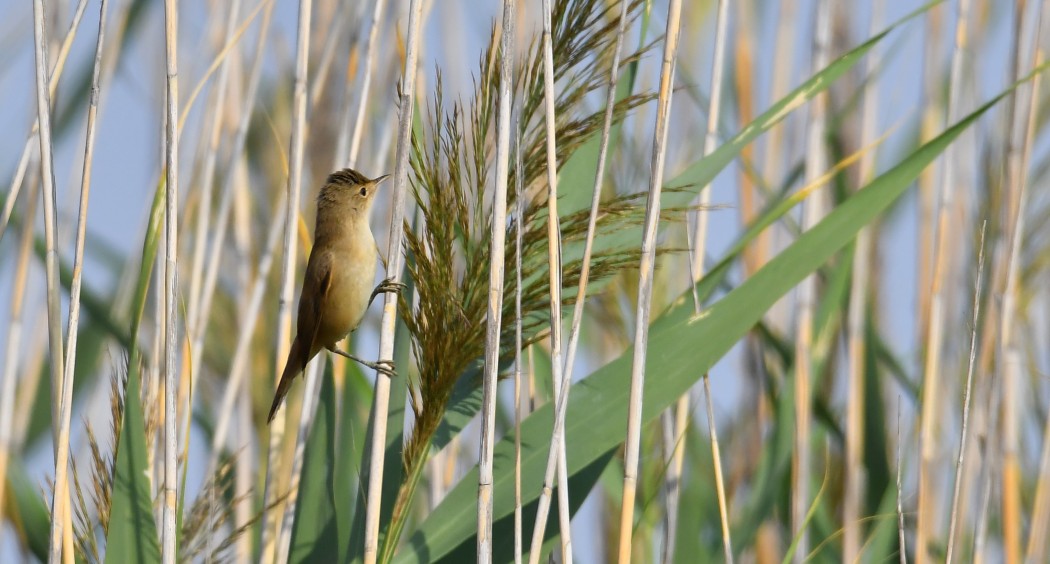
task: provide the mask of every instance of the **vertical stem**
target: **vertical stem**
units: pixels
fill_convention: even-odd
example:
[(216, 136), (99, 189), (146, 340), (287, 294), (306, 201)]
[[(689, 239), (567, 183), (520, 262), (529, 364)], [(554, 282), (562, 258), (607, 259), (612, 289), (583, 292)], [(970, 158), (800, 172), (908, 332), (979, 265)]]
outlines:
[[(871, 263), (872, 235), (870, 228), (864, 227), (857, 235), (853, 259), (847, 321), (848, 328), (846, 463), (846, 481), (843, 508), (844, 546), (842, 560), (852, 562), (859, 556), (862, 544), (862, 507), (864, 500), (866, 474), (863, 462), (864, 438), (864, 412), (865, 320)], [(880, 64), (880, 59), (874, 51), (868, 55), (865, 74), (869, 81), (864, 90), (861, 131), (861, 145), (869, 145), (875, 137), (878, 112), (878, 99), (875, 84), (875, 74)], [(876, 152), (871, 150), (864, 153), (860, 165), (858, 186), (865, 186), (874, 176)], [(873, 0), (870, 35), (874, 35), (881, 25), (884, 1)]]
[(178, 103), (177, 48), (178, 18), (178, 8), (176, 0), (165, 0), (166, 89), (165, 160), (166, 176), (165, 193), (166, 203), (165, 226), (165, 307), (167, 315), (165, 326), (164, 351), (165, 364), (164, 375), (165, 388), (164, 433), (164, 471), (162, 535), (162, 555), (164, 564), (173, 564), (176, 560), (176, 523), (178, 467), (177, 462), (177, 428), (176, 395), (178, 388), (178, 377), (176, 358), (179, 346), (176, 327), (178, 319), (177, 301), (178, 197), (178, 146), (177, 125), (179, 120)]
[[(562, 351), (562, 317), (561, 312), (562, 268), (560, 216), (558, 212), (557, 151), (552, 34), (552, 8), (550, 0), (543, 0), (543, 55), (546, 167), (548, 184), (547, 199), (548, 220), (547, 225), (549, 286), (550, 294), (550, 328), (553, 397), (556, 407), (561, 399), (561, 389), (563, 385), (564, 371)], [(572, 563), (571, 522), (569, 512), (565, 441), (563, 436), (556, 438), (551, 447), (557, 449), (557, 465), (559, 516), (562, 561), (568, 564)], [(536, 546), (537, 540), (534, 534), (532, 545)]]
[[(1050, 416), (1044, 424), (1042, 452), (1039, 465), (1039, 470), (1030, 523), (1030, 531), (1026, 551), (1026, 561), (1031, 562), (1045, 561), (1047, 557), (1047, 547), (1048, 535), (1041, 533), (1050, 529)], [(1031, 151), (1037, 124), (1037, 105), (1039, 98), (1042, 74), (1035, 77), (1031, 95), (1029, 99), (1030, 104), (1027, 129), (1026, 152)], [(1036, 50), (1034, 66), (1039, 67), (1044, 62), (1044, 51), (1039, 45), (1043, 35), (1042, 26), (1047, 20), (1045, 11), (1050, 7), (1050, 2), (1044, 0), (1041, 7), (1039, 32), (1035, 41)], [(1018, 248), (1023, 229), (1020, 224), (1024, 213), (1018, 213), (1017, 217), (1018, 225), (1015, 225), (1014, 240), (1011, 246), (1012, 250)], [(1014, 268), (1019, 268), (1014, 255)], [(1027, 164), (1021, 169), (1027, 172)], [(1027, 163), (1028, 156), (1024, 159)]]
[[(942, 343), (945, 318), (943, 289), (949, 242), (954, 235), (950, 230), (950, 216), (954, 205), (955, 181), (955, 161), (960, 146), (956, 143), (946, 148), (938, 196), (936, 222), (927, 332), (920, 424), (920, 458), (918, 496), (918, 519), (916, 533), (916, 560), (918, 564), (926, 564), (931, 556), (928, 545), (936, 533), (937, 519), (936, 500), (933, 496), (937, 436), (937, 425), (939, 417), (938, 400), (942, 393), (940, 380)], [(952, 123), (958, 112), (958, 97), (961, 89), (962, 69), (965, 53), (970, 0), (959, 0), (954, 49), (952, 57), (947, 105), (947, 121)]]
[(658, 103), (651, 162), (651, 174), (647, 203), (641, 253), (637, 311), (636, 316), (624, 470), (623, 495), (619, 527), (619, 540), (618, 561), (622, 564), (630, 562), (640, 445), (643, 392), (645, 380), (645, 367), (653, 282), (657, 228), (660, 214), (664, 163), (666, 158), (665, 150), (671, 107), (673, 78), (679, 39), (681, 0), (671, 0), (669, 4), (664, 49), (661, 68)]
[(493, 455), (495, 439), (495, 425), (504, 280), (506, 226), (510, 147), (514, 20), (515, 0), (505, 0), (503, 4), (503, 22), (499, 55), (500, 74), (497, 122), (497, 155), (491, 225), (488, 305), (487, 314), (482, 416), (479, 462), (477, 555), (479, 563), (492, 563), (493, 477)]
[[(0, 375), (0, 508), (5, 507), (4, 500), (7, 483), (7, 472), (9, 461), (13, 459), (17, 452), (14, 425), (19, 354), (22, 349), (24, 303), (25, 291), (29, 274), (29, 261), (33, 247), (34, 237), (34, 222), (30, 219), (35, 217), (37, 200), (35, 192), (31, 188), (27, 193), (20, 245), (13, 274), (10, 311), (11, 315), (8, 327), (7, 342), (3, 371)], [(23, 389), (28, 388), (28, 381), (32, 372), (24, 372), (28, 375), (23, 381)]]
[[(1013, 112), (1007, 150), (1007, 176), (1005, 189), (1007, 206), (1006, 245), (998, 273), (1006, 279), (998, 289), (1002, 294), (997, 302), (1001, 303), (997, 348), (999, 380), (1003, 389), (1000, 411), (1003, 417), (1002, 434), (1003, 461), (1002, 508), (1004, 554), (1007, 562), (1020, 562), (1022, 558), (1022, 473), (1020, 455), (1023, 411), (1021, 394), (1023, 355), (1018, 337), (1016, 313), (1019, 298), (1020, 252), (1025, 223), (1024, 215), (1027, 203), (1028, 166), (1035, 133), (1034, 117), (1037, 112), (1036, 100), (1042, 76), (1040, 72), (1030, 84), (1019, 85), (1013, 97)], [(1024, 60), (1023, 54), (1031, 52), (1036, 64), (1040, 63), (1041, 55), (1038, 51), (1042, 34), (1046, 1), (1034, 7), (1038, 11), (1030, 46), (1018, 47), (1014, 56), (1017, 79), (1030, 72), (1026, 67), (1032, 60)], [(1016, 17), (1019, 23), (1025, 20), (1024, 3), (1018, 0)], [(1018, 44), (1022, 46), (1022, 26), (1018, 25), (1016, 34)], [(1043, 531), (1032, 528), (1034, 535), (1044, 535)]]
[[(300, 0), (298, 16), (296, 58), (292, 121), (288, 183), (288, 195), (283, 244), (284, 260), (281, 278), (275, 370), (279, 370), (287, 356), (291, 335), (291, 305), (294, 298), (294, 285), (297, 250), (296, 238), (300, 201), (306, 128), (307, 76), (311, 26), (312, 0)], [(269, 563), (277, 556), (276, 536), (279, 532), (285, 505), (278, 501), (281, 495), (278, 490), (284, 473), (280, 463), (284, 436), (287, 410), (279, 410), (271, 425), (264, 503), (264, 513), (261, 544), (262, 561)], [(280, 374), (275, 371), (275, 383)]]
[[(69, 515), (69, 494), (68, 471), (70, 451), (70, 432), (73, 395), (73, 383), (78, 333), (88, 201), (89, 200), (95, 136), (102, 54), (105, 26), (106, 0), (101, 1), (100, 16), (88, 110), (77, 230), (71, 286), (65, 355), (64, 375), (62, 379), (60, 427), (55, 464), (55, 485), (52, 503), (53, 509), (67, 503), (64, 519), (52, 518), (52, 528), (71, 525), (69, 521), (64, 522)], [(72, 559), (72, 554), (67, 554), (66, 560)], [(26, 217), (27, 224), (32, 224), (31, 219)], [(59, 533), (52, 530), (53, 538)]]
[[(817, 287), (817, 276), (811, 273), (799, 286), (797, 301), (798, 313), (796, 328), (794, 389), (795, 435), (792, 468), (792, 495), (791, 502), (792, 530), (799, 538), (793, 560), (800, 564), (809, 552), (808, 535), (806, 531), (807, 511), (810, 504), (809, 487), (811, 468), (810, 444), (811, 414), (811, 364), (813, 319), (815, 314)], [(828, 94), (824, 92), (814, 98), (807, 134), (806, 175), (808, 179), (818, 178), (826, 168), (824, 140), (828, 107)], [(816, 4), (814, 48), (812, 67), (814, 71), (824, 68), (830, 60), (831, 6), (827, 0), (821, 0)], [(806, 199), (803, 205), (803, 229), (808, 230), (819, 222), (824, 213), (822, 194), (818, 193)]]
[[(48, 60), (44, 24), (44, 8), (41, 0), (34, 0), (33, 7), (34, 55), (35, 59), (37, 118), (39, 125), (38, 139), (40, 148), (41, 190), (44, 202), (44, 215), (46, 258), (47, 309), (52, 391), (52, 427), (55, 459), (59, 460), (61, 396), (63, 387), (64, 362), (61, 321), (60, 287), (57, 242), (57, 189), (54, 178), (50, 116), (50, 94), (47, 81)], [(72, 544), (63, 531), (68, 531), (71, 527), (68, 490), (56, 489), (51, 508), (52, 522), (50, 541), (49, 562), (56, 562), (61, 558), (66, 562), (72, 562)]]
[(951, 564), (953, 557), (953, 549), (957, 526), (962, 473), (968, 433), (968, 427), (971, 402), (971, 393), (976, 352), (976, 339), (980, 308), (981, 286), (984, 263), (984, 245), (987, 220), (982, 225), (979, 250), (976, 280), (974, 286), (973, 313), (972, 318), (970, 347), (962, 417), (962, 427), (959, 442), (958, 456), (955, 468), (955, 474), (950, 519), (949, 534), (947, 546), (946, 563)]
[(515, 466), (515, 500), (514, 519), (515, 527), (514, 552), (515, 564), (521, 564), (523, 547), (523, 513), (521, 489), (522, 476), (521, 465), (522, 461), (521, 444), (522, 400), (522, 360), (521, 356), (522, 346), (522, 256), (524, 209), (522, 174), (524, 170), (522, 159), (520, 111), (516, 119), (515, 166), (515, 203), (516, 207), (515, 230), (515, 335), (514, 390)]
[[(422, 0), (412, 0), (410, 5), (405, 63), (399, 95), (399, 111), (398, 132), (395, 162), (393, 200), (387, 252), (386, 277), (398, 281), (402, 273), (404, 260), (401, 250), (409, 167), (409, 161), (415, 98), (416, 71), (420, 39), (420, 25), (422, 18)], [(390, 381), (377, 372), (372, 416), (374, 423), (369, 453), (370, 467), (366, 510), (364, 560), (366, 564), (375, 564), (378, 552), (379, 518), (381, 505), (383, 468), (386, 445), (386, 426), (389, 409)], [(383, 315), (381, 327), (379, 359), (389, 359), (393, 357), (398, 300), (396, 294), (388, 293), (384, 295)]]

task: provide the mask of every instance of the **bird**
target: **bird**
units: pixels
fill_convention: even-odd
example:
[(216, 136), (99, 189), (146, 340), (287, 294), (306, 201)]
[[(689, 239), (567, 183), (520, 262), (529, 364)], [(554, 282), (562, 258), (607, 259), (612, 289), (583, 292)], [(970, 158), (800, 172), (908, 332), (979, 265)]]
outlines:
[(329, 174), (318, 195), (314, 243), (308, 260), (299, 301), (296, 332), (268, 417), (268, 423), (272, 421), (295, 378), (303, 371), (310, 360), (324, 349), (351, 359), (390, 377), (395, 375), (393, 361), (367, 362), (337, 348), (337, 343), (359, 326), (368, 308), (379, 293), (399, 292), (404, 285), (391, 279), (385, 280), (372, 290), (376, 269), (378, 250), (369, 225), (369, 215), (379, 186), (389, 175), (370, 179), (355, 170), (347, 168)]

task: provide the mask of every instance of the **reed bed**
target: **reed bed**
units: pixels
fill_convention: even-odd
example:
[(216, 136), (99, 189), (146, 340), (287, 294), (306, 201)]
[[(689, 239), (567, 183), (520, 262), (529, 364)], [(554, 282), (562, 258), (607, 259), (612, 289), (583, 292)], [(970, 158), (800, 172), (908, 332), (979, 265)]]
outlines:
[[(304, 0), (297, 2), (36, 2), (11, 7), (0, 40), (12, 63), (0, 68), (0, 173), (0, 485), (0, 560), (64, 562), (501, 562), (1048, 561), (1050, 512), (1050, 291), (1050, 199), (1044, 87), (1047, 0), (907, 2), (726, 2), (551, 0), (542, 3)], [(379, 299), (344, 348), (365, 359), (394, 361), (395, 378), (318, 354), (269, 426), (265, 416), (287, 352), (320, 183), (331, 171), (350, 166), (371, 177), (392, 173), (371, 218), (383, 274), (405, 286)]]

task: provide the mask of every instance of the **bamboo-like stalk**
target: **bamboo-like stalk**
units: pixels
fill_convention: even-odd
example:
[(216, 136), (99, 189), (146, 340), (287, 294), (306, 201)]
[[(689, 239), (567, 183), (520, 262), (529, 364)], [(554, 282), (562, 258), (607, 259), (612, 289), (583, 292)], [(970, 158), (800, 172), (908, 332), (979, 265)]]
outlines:
[[(2, 242), (5, 231), (13, 211), (13, 207), (19, 193), (28, 166), (34, 139), (39, 130), (39, 120), (35, 117), (29, 134), (26, 139), (7, 197), (4, 208), (0, 214), (0, 242)], [(48, 84), (49, 97), (54, 97), (59, 80), (62, 74), (86, 7), (88, 0), (80, 0), (77, 5), (69, 28), (60, 47), (55, 63), (55, 68), (51, 72)]]
[[(729, 80), (733, 88), (735, 112), (740, 128), (746, 127), (754, 118), (754, 111), (756, 92), (754, 85), (754, 73), (755, 31), (756, 25), (755, 8), (756, 2), (738, 2), (735, 20), (735, 39), (733, 48), (730, 53), (733, 58), (732, 71)], [(741, 225), (747, 225), (753, 222), (758, 211), (757, 193), (753, 174), (745, 165), (737, 170), (738, 217)], [(741, 263), (745, 273), (749, 276), (761, 267), (758, 256), (766, 254), (765, 244), (766, 236), (763, 232), (752, 245), (741, 251)], [(755, 143), (742, 146), (739, 156), (741, 163), (754, 163)], [(716, 43), (718, 40), (718, 30), (716, 17)], [(701, 211), (698, 215), (706, 215)]]
[(522, 177), (524, 169), (522, 156), (521, 137), (520, 115), (516, 117), (515, 168), (515, 267), (515, 338), (514, 381), (515, 476), (514, 537), (514, 552), (515, 564), (521, 564), (523, 547), (523, 507), (521, 489), (522, 475), (521, 464), (522, 460), (521, 443), (522, 397), (522, 360), (521, 355), (523, 339), (522, 314), (522, 257), (524, 210), (523, 185)]
[[(70, 514), (68, 472), (70, 449), (70, 432), (74, 377), (79, 321), (88, 204), (90, 191), (100, 85), (101, 64), (105, 33), (106, 0), (102, 0), (100, 7), (100, 16), (88, 109), (78, 217), (67, 329), (66, 355), (62, 380), (60, 426), (55, 463), (55, 487), (53, 492), (52, 509), (67, 503), (66, 514)], [(52, 539), (57, 538), (58, 533), (54, 528), (71, 525), (71, 521), (65, 522), (57, 518), (52, 520)], [(32, 224), (28, 216), (25, 223)], [(72, 559), (71, 553), (66, 559)]]
[[(808, 535), (806, 529), (808, 507), (810, 503), (809, 488), (811, 465), (810, 445), (811, 411), (811, 369), (813, 341), (813, 330), (817, 293), (817, 276), (811, 273), (799, 286), (797, 301), (798, 312), (796, 326), (794, 386), (795, 432), (792, 459), (791, 531), (799, 538), (794, 555), (795, 563), (803, 562), (809, 550)], [(823, 147), (828, 108), (828, 94), (824, 92), (816, 96), (813, 102), (807, 130), (807, 150), (805, 162), (806, 178), (819, 177), (826, 167), (827, 158)], [(816, 3), (813, 70), (823, 69), (830, 62), (831, 6), (827, 0), (821, 0)], [(808, 230), (818, 223), (825, 212), (822, 197), (818, 194), (807, 199), (803, 205), (803, 229)]]
[[(246, 449), (237, 463), (235, 479), (235, 498), (247, 499), (252, 493), (255, 481), (254, 468), (255, 459), (250, 449)], [(240, 414), (238, 425), (239, 437), (242, 444), (250, 445), (253, 432), (251, 412), (251, 396), (242, 394), (238, 403), (238, 410)], [(241, 534), (237, 538), (234, 550), (234, 562), (247, 562), (251, 559), (252, 549), (252, 536), (247, 534)], [(250, 523), (254, 509), (249, 503), (242, 502), (236, 504), (235, 513), (234, 530), (240, 529)]]
[[(937, 511), (933, 491), (937, 437), (938, 399), (942, 394), (940, 381), (942, 344), (945, 318), (943, 289), (949, 242), (952, 237), (950, 220), (955, 198), (955, 165), (959, 144), (952, 144), (945, 151), (937, 204), (933, 265), (931, 276), (929, 311), (927, 328), (920, 428), (920, 455), (915, 556), (917, 564), (925, 564), (930, 559), (929, 544), (935, 533)], [(955, 39), (952, 57), (947, 104), (947, 121), (954, 122), (958, 112), (958, 97), (961, 91), (962, 71), (966, 46), (970, 0), (959, 0)]]
[[(11, 296), (10, 319), (8, 326), (6, 354), (0, 382), (0, 508), (5, 507), (4, 500), (6, 491), (8, 463), (17, 455), (14, 427), (14, 414), (16, 402), (16, 386), (19, 352), (22, 346), (23, 320), (25, 301), (25, 291), (29, 274), (29, 262), (34, 240), (34, 222), (29, 219), (35, 217), (37, 200), (35, 190), (29, 190), (25, 203), (25, 218), (21, 232), (21, 239), (13, 275)], [(26, 372), (28, 380), (34, 372)]]
[[(344, 113), (343, 124), (337, 142), (336, 162), (342, 162), (345, 157), (349, 167), (353, 168), (356, 164), (360, 143), (364, 128), (365, 116), (370, 90), (375, 57), (375, 48), (378, 36), (378, 32), (386, 0), (375, 0), (365, 53), (365, 64), (361, 79), (361, 84), (358, 89), (359, 95), (356, 111), (352, 109), (348, 99)], [(352, 117), (354, 117), (352, 135), (350, 127)], [(348, 153), (346, 148), (349, 135), (350, 146)]]
[[(867, 479), (863, 461), (864, 433), (865, 318), (871, 273), (872, 231), (866, 226), (857, 235), (853, 259), (847, 318), (847, 408), (845, 493), (843, 503), (843, 561), (856, 561), (862, 546), (861, 514), (864, 501), (864, 487)], [(878, 100), (874, 76), (882, 61), (876, 50), (868, 55), (865, 74), (869, 81), (864, 90), (861, 131), (862, 144), (867, 145), (875, 138), (878, 112)], [(868, 151), (862, 157), (858, 173), (859, 180), (858, 187), (866, 185), (874, 177), (876, 152)], [(873, 0), (869, 35), (874, 35), (882, 25), (884, 2)]]
[[(51, 366), (52, 432), (55, 458), (59, 459), (61, 396), (63, 386), (64, 362), (61, 319), (60, 286), (57, 241), (57, 189), (54, 177), (50, 117), (50, 95), (47, 82), (48, 65), (43, 23), (44, 11), (42, 0), (34, 0), (33, 7), (34, 54), (36, 77), (36, 98), (41, 180), (41, 191), (44, 203), (44, 224), (45, 228), (47, 308), (49, 347)], [(57, 489), (51, 507), (52, 523), (49, 547), (49, 562), (73, 562), (70, 510), (68, 490)]]
[(669, 4), (661, 69), (657, 111), (651, 162), (651, 174), (641, 250), (640, 270), (634, 340), (623, 485), (623, 497), (619, 526), (618, 561), (622, 564), (630, 563), (639, 458), (643, 392), (655, 259), (657, 225), (659, 220), (667, 135), (670, 118), (673, 82), (681, 19), (681, 0), (671, 0)]
[(297, 499), (302, 468), (307, 440), (318, 401), (321, 374), (324, 364), (324, 356), (312, 358), (305, 371), (305, 383), (294, 452), (288, 487), (288, 495), (284, 502), (286, 506), (282, 522), (278, 524), (277, 551), (275, 562), (288, 562), (292, 531), (295, 519)]
[[(1040, 459), (1038, 477), (1030, 521), (1030, 531), (1025, 553), (1026, 562), (1047, 561), (1048, 535), (1040, 533), (1050, 529), (1050, 416), (1044, 424), (1042, 453)], [(1030, 102), (1027, 131), (1026, 152), (1032, 148), (1037, 125), (1037, 105), (1039, 98), (1042, 73), (1034, 78)], [(1044, 50), (1039, 46), (1041, 37), (1037, 37), (1035, 44), (1036, 48), (1034, 67), (1040, 66), (1044, 60)], [(1047, 20), (1046, 10), (1050, 7), (1050, 2), (1044, 1), (1041, 8), (1039, 35), (1042, 36), (1042, 26)], [(1023, 230), (1020, 226), (1015, 225), (1013, 246), (1019, 246), (1019, 240)], [(1018, 213), (1018, 224), (1022, 221), (1024, 214)], [(1023, 166), (1022, 171), (1027, 175), (1027, 166)], [(1019, 266), (1014, 255), (1015, 269)]]
[[(681, 491), (681, 479), (684, 462), (684, 435), (687, 429), (689, 405), (688, 396), (683, 395), (676, 404), (673, 431), (675, 438), (668, 473), (668, 508), (664, 561), (669, 563), (673, 558), (677, 527), (678, 498)], [(728, 33), (728, 1), (719, 0), (716, 19), (714, 57), (712, 67), (711, 89), (703, 156), (709, 155), (717, 147), (717, 136), (720, 113), (725, 60), (725, 49)], [(706, 408), (723, 545), (723, 554), (727, 563), (732, 564), (733, 556), (726, 494), (721, 465), (721, 457), (710, 389), (709, 374), (702, 376), (706, 401)], [(708, 227), (708, 214), (706, 210), (710, 205), (712, 186), (708, 185), (701, 189), (693, 239), (694, 243), (690, 264), (694, 314), (700, 315), (701, 306), (694, 287), (703, 276)]]
[[(918, 182), (918, 208), (916, 229), (918, 233), (917, 287), (916, 330), (919, 335), (926, 335), (928, 331), (930, 307), (930, 291), (931, 287), (935, 221), (934, 208), (940, 170), (935, 166), (930, 166), (920, 174)], [(943, 76), (939, 58), (944, 14), (948, 9), (947, 5), (931, 7), (925, 17), (925, 32), (923, 58), (922, 102), (923, 106), (920, 134), (921, 141), (925, 143), (938, 134), (943, 127), (944, 117), (942, 107)]]
[(978, 255), (977, 275), (974, 286), (973, 313), (972, 317), (970, 346), (962, 416), (962, 425), (959, 443), (959, 450), (955, 468), (954, 486), (951, 507), (949, 531), (946, 556), (946, 563), (951, 564), (959, 514), (958, 509), (961, 490), (962, 474), (968, 434), (968, 427), (971, 402), (971, 393), (976, 353), (977, 330), (980, 310), (981, 285), (984, 265), (984, 246), (987, 220), (982, 225)]
[[(576, 296), (562, 379), (556, 386), (555, 420), (544, 479), (544, 483), (538, 503), (531, 548), (530, 561), (534, 562), (539, 558), (550, 506), (551, 491), (560, 449), (554, 449), (552, 445), (562, 445), (564, 441), (564, 424), (583, 315), (589, 279), (594, 237), (602, 189), (618, 81), (623, 41), (626, 29), (628, 0), (621, 1), (617, 34), (605, 103), (603, 126), (584, 248), (580, 278)], [(519, 259), (519, 289), (520, 293), (520, 263)], [(520, 384), (516, 384), (516, 390), (520, 393)], [(522, 217), (518, 217), (520, 229)], [(519, 197), (519, 207), (522, 205)]]
[(495, 441), (495, 425), (504, 280), (504, 265), (507, 214), (507, 194), (510, 156), (511, 106), (513, 79), (515, 1), (504, 0), (499, 56), (500, 73), (497, 124), (495, 185), (493, 194), (490, 248), (489, 288), (486, 327), (486, 339), (479, 462), (477, 555), (479, 563), (492, 563), (493, 479), (493, 457)]
[[(406, 52), (401, 86), (399, 90), (399, 114), (395, 162), (392, 210), (385, 269), (386, 277), (398, 282), (402, 273), (404, 260), (401, 250), (406, 202), (415, 98), (416, 71), (420, 45), (420, 31), (422, 16), (422, 0), (412, 0), (410, 4)], [(379, 517), (382, 493), (382, 483), (386, 442), (386, 428), (389, 410), (390, 380), (377, 372), (372, 410), (373, 430), (369, 452), (370, 463), (366, 509), (364, 555), (365, 564), (375, 564), (378, 555)], [(379, 359), (393, 359), (398, 300), (395, 294), (387, 293), (384, 297), (379, 353)]]
[(166, 213), (165, 218), (165, 308), (167, 315), (164, 334), (164, 356), (165, 360), (164, 377), (165, 390), (164, 429), (164, 470), (162, 536), (162, 559), (165, 564), (173, 564), (176, 559), (176, 515), (178, 499), (177, 425), (176, 394), (179, 386), (176, 358), (179, 347), (177, 332), (178, 313), (177, 284), (178, 218), (178, 142), (177, 125), (179, 121), (177, 59), (178, 9), (176, 0), (165, 0), (166, 93), (165, 156), (166, 179), (165, 184)]
[[(275, 385), (279, 375), (279, 368), (286, 359), (291, 338), (291, 320), (297, 257), (296, 230), (300, 207), (306, 127), (307, 77), (311, 27), (312, 0), (299, 0), (295, 73), (288, 182), (288, 195), (283, 242), (284, 260), (281, 275), (281, 287), (277, 323), (277, 345), (275, 349)], [(285, 431), (285, 415), (288, 410), (279, 410), (271, 424), (265, 491), (265, 499), (261, 546), (262, 561), (268, 563), (274, 562), (277, 555), (276, 536), (279, 532), (285, 507), (278, 489), (283, 473), (279, 463)]]
[[(1028, 176), (1027, 171), (1035, 132), (1034, 117), (1037, 111), (1036, 101), (1041, 77), (1041, 72), (1031, 84), (1019, 86), (1014, 98), (1014, 115), (1010, 116), (1012, 127), (1008, 138), (1006, 192), (1011, 195), (1005, 199), (1012, 208), (1007, 210), (1007, 241), (1001, 274), (1005, 276), (1001, 299), (997, 348), (999, 381), (1002, 388), (1002, 441), (1003, 456), (1002, 483), (1002, 508), (1004, 556), (1008, 562), (1020, 562), (1022, 558), (1022, 473), (1020, 455), (1023, 411), (1021, 394), (1022, 360), (1024, 353), (1016, 330), (1021, 241), (1024, 234)], [(1038, 50), (1042, 36), (1046, 1), (1033, 8), (1038, 10), (1031, 46), (1017, 51), (1014, 57), (1021, 64), (1021, 51), (1033, 53), (1032, 58), (1039, 62)], [(1024, 17), (1023, 2), (1017, 1), (1017, 18), (1021, 22)], [(1018, 64), (1016, 78), (1021, 78), (1030, 71), (1022, 65)], [(1031, 529), (1037, 535), (1044, 535), (1042, 531)], [(1018, 43), (1022, 35), (1018, 29)]]
[[(552, 34), (552, 9), (550, 0), (542, 0), (543, 31), (542, 38), (543, 59), (546, 168), (548, 185), (547, 196), (547, 213), (548, 267), (550, 295), (550, 332), (553, 399), (556, 407), (561, 400), (564, 372), (562, 349), (562, 320), (561, 309), (562, 269), (560, 216), (558, 212), (557, 151)], [(569, 509), (565, 441), (563, 437), (552, 437), (551, 449), (556, 449), (560, 539), (562, 561), (568, 564), (572, 563), (571, 519)], [(542, 535), (537, 536), (538, 527), (534, 527), (530, 556), (531, 564), (537, 559), (542, 545)]]

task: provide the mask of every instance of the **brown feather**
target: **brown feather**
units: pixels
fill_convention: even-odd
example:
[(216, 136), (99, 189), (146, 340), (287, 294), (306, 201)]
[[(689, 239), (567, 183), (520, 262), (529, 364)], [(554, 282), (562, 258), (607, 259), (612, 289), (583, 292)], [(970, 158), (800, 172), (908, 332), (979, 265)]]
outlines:
[[(268, 416), (268, 423), (272, 422), (275, 415), (295, 378), (304, 371), (309, 362), (325, 344), (316, 342), (320, 328), (326, 299), (331, 286), (331, 271), (328, 267), (329, 261), (315, 260), (315, 254), (311, 253), (299, 306), (297, 325), (297, 334), (294, 340)], [(307, 346), (303, 347), (303, 337), (306, 337)]]

